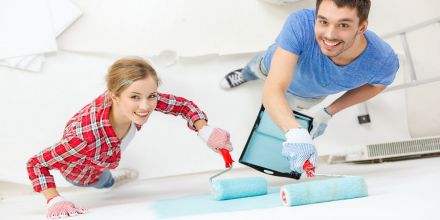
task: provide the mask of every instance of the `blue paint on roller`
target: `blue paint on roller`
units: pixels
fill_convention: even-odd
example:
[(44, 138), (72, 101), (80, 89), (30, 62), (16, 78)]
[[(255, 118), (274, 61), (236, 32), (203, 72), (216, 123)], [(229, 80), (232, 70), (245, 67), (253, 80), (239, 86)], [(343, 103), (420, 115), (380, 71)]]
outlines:
[(295, 206), (339, 200), (341, 200), (368, 196), (368, 191), (367, 186), (363, 178), (358, 176), (349, 176), (345, 177), (340, 177), (323, 180), (319, 180), (286, 185), (282, 187), (280, 191), (284, 206)]
[(268, 183), (266, 179), (262, 177), (251, 177), (247, 178), (225, 179), (213, 180), (212, 185), (212, 194), (216, 200), (224, 200), (240, 198), (263, 195), (267, 194), (268, 188)]
[(155, 211), (158, 218), (168, 218), (203, 214), (216, 213), (232, 212), (250, 210), (269, 208), (273, 208), (282, 206), (279, 194), (279, 188), (271, 188), (266, 195), (218, 201), (213, 198), (212, 195), (200, 195), (190, 196), (167, 200), (158, 201), (152, 204), (152, 207)]
[(157, 201), (151, 205), (159, 218), (167, 218), (194, 215), (214, 213), (231, 212), (250, 210), (279, 207), (283, 204), (280, 198), (280, 193), (286, 192), (286, 197), (290, 203), (285, 205), (293, 206), (316, 203), (345, 199), (364, 197), (368, 195), (366, 183), (362, 177), (353, 176), (349, 177), (334, 178), (323, 180), (316, 180), (312, 181), (286, 185), (281, 188), (269, 188), (268, 194), (259, 196), (225, 200), (220, 201), (216, 200), (210, 195), (200, 195), (183, 197), (175, 199)]

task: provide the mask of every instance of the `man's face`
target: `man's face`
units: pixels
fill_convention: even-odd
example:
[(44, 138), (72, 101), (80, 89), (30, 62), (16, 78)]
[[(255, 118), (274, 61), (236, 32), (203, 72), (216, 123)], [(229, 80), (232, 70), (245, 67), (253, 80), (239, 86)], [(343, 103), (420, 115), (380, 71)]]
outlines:
[(325, 0), (321, 4), (317, 13), (315, 29), (315, 34), (316, 40), (323, 54), (331, 58), (336, 58), (340, 55), (351, 55), (347, 54), (356, 50), (350, 50), (355, 44), (366, 29), (367, 23), (366, 21), (359, 25), (359, 19), (356, 9), (347, 7), (339, 8), (337, 6), (333, 1)]

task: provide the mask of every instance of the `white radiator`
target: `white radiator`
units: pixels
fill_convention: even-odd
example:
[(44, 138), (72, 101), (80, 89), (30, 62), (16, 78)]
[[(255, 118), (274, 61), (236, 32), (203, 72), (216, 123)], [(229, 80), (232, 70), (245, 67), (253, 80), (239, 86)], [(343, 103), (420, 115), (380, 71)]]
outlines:
[(440, 153), (440, 136), (436, 137), (420, 138), (405, 141), (393, 142), (374, 144), (367, 145), (362, 148), (359, 154), (351, 154), (346, 156), (345, 161), (348, 162), (359, 162), (366, 161), (377, 160), (381, 161), (387, 159), (392, 159), (408, 157), (420, 156)]

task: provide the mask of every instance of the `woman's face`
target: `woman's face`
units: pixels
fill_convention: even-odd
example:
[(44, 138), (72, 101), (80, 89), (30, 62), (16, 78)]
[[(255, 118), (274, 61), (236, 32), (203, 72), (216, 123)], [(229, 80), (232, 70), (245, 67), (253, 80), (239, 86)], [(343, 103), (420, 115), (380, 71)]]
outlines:
[(120, 110), (121, 114), (126, 117), (132, 122), (136, 124), (141, 125), (147, 122), (148, 118), (155, 108), (157, 104), (157, 83), (152, 76), (147, 78), (135, 81), (129, 86), (121, 92), (120, 96), (113, 96), (113, 105), (117, 105)]

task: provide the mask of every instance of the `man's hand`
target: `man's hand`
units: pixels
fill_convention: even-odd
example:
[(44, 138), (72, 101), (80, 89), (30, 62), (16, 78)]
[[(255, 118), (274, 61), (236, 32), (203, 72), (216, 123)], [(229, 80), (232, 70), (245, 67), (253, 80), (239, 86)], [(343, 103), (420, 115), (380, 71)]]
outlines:
[(310, 134), (313, 140), (323, 134), (327, 126), (328, 121), (332, 118), (332, 115), (325, 109), (327, 108), (324, 108), (321, 110), (314, 116), (313, 121), (313, 127), (310, 133)]
[(314, 144), (311, 137), (306, 129), (302, 128), (293, 128), (288, 130), (288, 131), (285, 135), (287, 140), (283, 143), (282, 156), (289, 160), (290, 164), (290, 169), (297, 173), (304, 173), (303, 167), (305, 163), (308, 159), (315, 168), (317, 164), (317, 152)]

